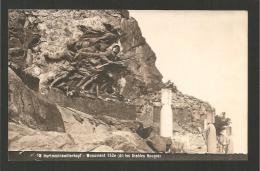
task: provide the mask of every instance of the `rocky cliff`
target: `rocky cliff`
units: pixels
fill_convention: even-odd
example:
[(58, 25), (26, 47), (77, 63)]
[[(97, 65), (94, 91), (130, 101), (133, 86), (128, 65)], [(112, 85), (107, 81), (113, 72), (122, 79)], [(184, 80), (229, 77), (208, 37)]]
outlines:
[[(123, 59), (129, 59), (125, 63), (131, 73), (126, 76), (126, 86), (123, 95), (130, 99), (138, 96), (148, 89), (157, 89), (161, 82), (162, 76), (155, 66), (156, 56), (144, 39), (139, 28), (136, 20), (128, 15), (128, 11), (112, 10), (33, 10), (19, 11), (9, 11), (9, 60), (21, 67), (28, 73), (40, 79), (40, 87), (49, 86), (52, 79), (53, 79), (64, 73), (64, 70), (73, 70), (73, 67), (68, 60), (59, 60), (59, 58), (73, 58), (79, 53), (79, 49), (84, 49), (90, 52), (102, 52), (110, 50), (113, 45), (117, 44), (121, 46), (121, 51), (119, 55)], [(72, 90), (76, 83), (82, 76), (78, 73), (71, 76), (66, 82)], [(94, 45), (99, 45), (99, 47), (93, 50)], [(57, 60), (46, 60), (46, 57)], [(79, 70), (84, 68), (84, 66), (79, 66)]]
[[(180, 91), (177, 88), (172, 82), (168, 82), (164, 84), (163, 88), (167, 87), (172, 90), (172, 99), (173, 121), (173, 136), (177, 143), (178, 142), (184, 144), (184, 148), (185, 152), (192, 153), (201, 153), (206, 152), (205, 140), (201, 132), (204, 128), (204, 119), (210, 122), (214, 121), (215, 113), (215, 109), (207, 102), (201, 100), (192, 96), (184, 94)], [(145, 126), (153, 125), (157, 133), (159, 132), (160, 112), (162, 104), (161, 103), (161, 91), (157, 91), (140, 96), (135, 101), (137, 108), (137, 116), (138, 120), (142, 121)]]
[[(149, 152), (153, 152), (144, 139), (134, 131), (140, 127), (140, 123), (146, 126), (154, 126), (153, 135), (158, 128), (160, 105), (160, 89), (166, 85), (162, 81), (162, 75), (155, 66), (156, 56), (144, 38), (136, 20), (130, 16), (127, 10), (9, 10), (9, 49), (8, 53), (9, 65), (9, 126), (9, 150), (16, 150), (26, 149), (31, 150), (99, 151)], [(203, 120), (210, 114), (214, 114), (214, 109), (209, 104), (191, 96), (185, 95), (173, 87), (172, 107), (174, 112), (174, 134), (188, 138), (194, 144), (185, 146), (187, 152), (191, 147), (193, 152), (204, 152), (204, 140), (198, 133), (198, 128), (203, 128)], [(43, 140), (40, 144), (34, 142), (34, 135)], [(176, 138), (176, 142), (187, 143)]]
[(22, 80), (10, 69), (8, 69), (8, 107), (9, 113), (8, 115), (9, 121), (14, 122), (18, 124), (23, 124), (34, 129), (45, 131), (50, 131), (65, 132), (64, 125), (61, 115), (55, 104), (50, 103), (45, 99), (41, 97), (27, 86), (23, 84)]

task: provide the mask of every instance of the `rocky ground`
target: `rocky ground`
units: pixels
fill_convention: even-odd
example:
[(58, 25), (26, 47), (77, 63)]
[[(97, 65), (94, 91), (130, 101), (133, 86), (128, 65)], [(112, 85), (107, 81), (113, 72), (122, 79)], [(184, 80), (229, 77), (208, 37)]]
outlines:
[[(156, 124), (153, 125), (153, 131), (145, 138), (137, 131), (142, 121), (119, 119), (104, 115), (91, 115), (66, 106), (61, 106), (57, 104), (53, 104), (46, 100), (44, 95), (32, 90), (23, 83), (21, 79), (9, 68), (9, 137), (9, 150), (14, 151), (81, 151), (126, 152), (151, 152), (165, 151), (166, 140), (155, 135), (159, 132)], [(181, 153), (185, 152), (192, 153), (200, 153), (205, 151), (204, 139), (200, 136), (185, 132), (182, 128), (177, 126), (174, 131), (174, 140), (171, 148), (177, 153)]]
[(26, 125), (9, 122), (9, 150), (14, 151), (59, 151), (100, 152), (153, 152), (143, 139), (139, 135), (135, 133), (131, 132), (130, 128), (134, 127), (136, 125), (130, 121), (119, 121), (113, 122), (112, 118), (105, 117), (100, 119), (95, 118), (92, 116), (81, 112), (76, 110), (58, 106), (59, 111), (61, 112), (64, 123), (65, 128), (65, 132), (47, 131), (43, 131), (37, 130), (30, 128)]

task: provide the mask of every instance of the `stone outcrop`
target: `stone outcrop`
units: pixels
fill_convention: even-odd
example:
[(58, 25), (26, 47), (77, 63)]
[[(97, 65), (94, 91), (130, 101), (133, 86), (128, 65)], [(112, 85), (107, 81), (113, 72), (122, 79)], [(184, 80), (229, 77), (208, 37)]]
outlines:
[[(155, 66), (156, 56), (143, 36), (136, 20), (130, 16), (127, 10), (9, 10), (9, 31), (8, 51), (9, 67), (8, 75), (9, 79), (9, 150), (30, 150), (81, 151), (134, 152), (146, 152), (163, 151), (166, 142), (162, 141), (160, 149), (154, 150), (146, 142), (154, 142), (147, 136), (154, 137), (158, 132), (158, 127), (161, 97), (160, 89), (166, 85), (162, 83), (162, 75)], [(208, 103), (182, 93), (173, 84), (172, 88), (173, 130), (174, 139), (171, 149), (175, 152), (183, 152), (200, 153), (205, 151), (205, 142), (199, 131), (203, 129), (203, 120), (214, 115), (215, 111)], [(108, 65), (100, 62), (96, 57), (112, 56), (121, 60)], [(144, 138), (136, 133), (140, 125), (153, 130)], [(117, 82), (121, 76), (125, 78), (126, 84), (122, 93), (114, 95), (120, 88)], [(94, 81), (93, 85), (84, 87), (82, 91), (78, 89), (78, 85), (88, 85), (87, 81)], [(117, 54), (113, 54), (115, 45), (119, 45), (121, 51)], [(97, 79), (101, 72), (109, 77)], [(90, 93), (92, 88), (96, 88), (96, 94)], [(86, 59), (89, 55), (92, 60)], [(109, 87), (105, 84), (109, 82)]]
[(94, 97), (73, 97), (67, 96), (60, 90), (54, 88), (49, 91), (49, 92), (47, 96), (44, 97), (50, 101), (50, 102), (57, 103), (62, 106), (64, 106), (76, 109), (85, 113), (89, 113), (96, 116), (103, 116), (105, 115), (117, 118), (119, 119), (134, 120), (136, 119), (136, 110), (135, 105), (118, 101), (110, 101), (110, 99), (98, 99)]
[(121, 28), (127, 33), (126, 36), (121, 42), (123, 48), (123, 52), (124, 52), (126, 56), (135, 56), (134, 60), (130, 61), (129, 61), (128, 65), (131, 69), (138, 80), (142, 80), (147, 84), (145, 85), (150, 85), (149, 88), (158, 88), (161, 84), (161, 82), (162, 76), (158, 70), (155, 65), (156, 58), (155, 54), (142, 36), (140, 29), (137, 22), (134, 18), (129, 18), (131, 19), (122, 19), (121, 24)]
[(133, 132), (131, 130), (136, 128), (138, 124), (132, 121), (122, 120), (117, 120), (110, 117), (97, 117), (72, 109), (59, 106), (57, 107), (60, 112), (65, 126), (65, 132), (43, 131), (30, 128), (26, 125), (9, 122), (9, 151), (74, 151), (85, 152), (89, 151), (94, 152), (153, 152), (143, 139)]
[(8, 111), (8, 117), (10, 121), (23, 124), (34, 129), (37, 129), (45, 131), (53, 131), (64, 132), (64, 126), (63, 121), (59, 112), (56, 105), (52, 103), (50, 103), (35, 92), (26, 86), (18, 76), (9, 68), (8, 71)]
[[(129, 99), (135, 98), (149, 90), (157, 89), (161, 82), (162, 76), (155, 66), (156, 56), (143, 37), (135, 19), (129, 16), (128, 11), (124, 10), (17, 10), (9, 10), (9, 25), (10, 29), (9, 44), (9, 60), (17, 65), (26, 72), (40, 79), (39, 87), (48, 88), (52, 80), (74, 69), (69, 60), (63, 60), (63, 58), (69, 58), (73, 57), (79, 53), (75, 48), (87, 47), (88, 52), (102, 53), (110, 49), (115, 44), (120, 44), (122, 52), (118, 55), (123, 59), (131, 59), (124, 61), (131, 73), (126, 76), (126, 87), (123, 96)], [(71, 89), (75, 89), (75, 85), (83, 78), (80, 74), (76, 73), (71, 75), (64, 83)], [(83, 66), (79, 66), (79, 70), (86, 70)], [(98, 48), (93, 50), (97, 44)]]
[(73, 140), (69, 135), (61, 132), (51, 131), (42, 131), (30, 128), (25, 125), (13, 123), (14, 122), (9, 122), (8, 127), (8, 147), (9, 151), (60, 151), (64, 149), (65, 147), (74, 145), (75, 144)]
[[(173, 137), (175, 140), (175, 144), (180, 144), (180, 146), (183, 146), (183, 151), (191, 153), (202, 153), (206, 152), (206, 148), (205, 139), (201, 133), (204, 128), (204, 119), (211, 121), (215, 115), (215, 109), (208, 103), (196, 98), (192, 96), (186, 95), (179, 91), (175, 85), (173, 85), (172, 90), (172, 99), (173, 121)], [(157, 91), (140, 97), (135, 100), (135, 104), (137, 105), (137, 118), (144, 123), (145, 126), (149, 126), (152, 125), (158, 128), (160, 120), (161, 100), (161, 91)], [(157, 128), (156, 133), (160, 132)], [(179, 152), (181, 150), (176, 150)], [(180, 149), (179, 147), (176, 149)]]
[[(204, 128), (203, 122), (208, 116), (214, 116), (216, 110), (208, 103), (192, 96), (186, 95), (179, 91), (175, 86), (172, 90), (172, 97), (173, 121), (176, 125), (177, 124), (185, 129), (185, 127), (190, 128), (194, 127), (194, 129), (199, 127)], [(141, 96), (134, 101), (137, 106), (137, 114), (140, 120), (147, 122), (147, 125), (152, 124), (155, 122), (159, 122), (160, 117), (161, 99), (161, 91), (156, 91), (146, 95)]]

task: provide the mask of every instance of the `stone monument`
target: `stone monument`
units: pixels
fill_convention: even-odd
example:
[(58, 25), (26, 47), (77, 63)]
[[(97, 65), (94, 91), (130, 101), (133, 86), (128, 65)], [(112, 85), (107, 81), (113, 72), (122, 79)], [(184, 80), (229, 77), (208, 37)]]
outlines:
[(172, 90), (168, 88), (163, 88), (161, 91), (161, 100), (162, 106), (160, 114), (160, 136), (165, 137), (167, 137), (172, 138), (173, 134), (173, 114), (171, 106), (172, 94)]
[(206, 138), (207, 152), (210, 153), (216, 153), (217, 151), (217, 139), (215, 126), (211, 123), (208, 123), (208, 125), (206, 129)]

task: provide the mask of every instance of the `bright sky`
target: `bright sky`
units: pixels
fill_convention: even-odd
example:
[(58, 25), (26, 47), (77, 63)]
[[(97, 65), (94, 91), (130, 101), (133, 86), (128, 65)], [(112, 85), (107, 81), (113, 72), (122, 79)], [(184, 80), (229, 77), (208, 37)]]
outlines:
[(136, 19), (146, 40), (156, 54), (157, 58), (156, 65), (164, 77), (164, 81), (172, 80), (183, 93), (191, 95), (208, 102), (216, 109), (216, 113), (226, 112), (228, 117), (232, 118), (232, 123), (234, 146), (234, 152), (239, 153), (247, 153), (247, 11), (151, 11), (134, 11), (130, 10), (130, 15)]

